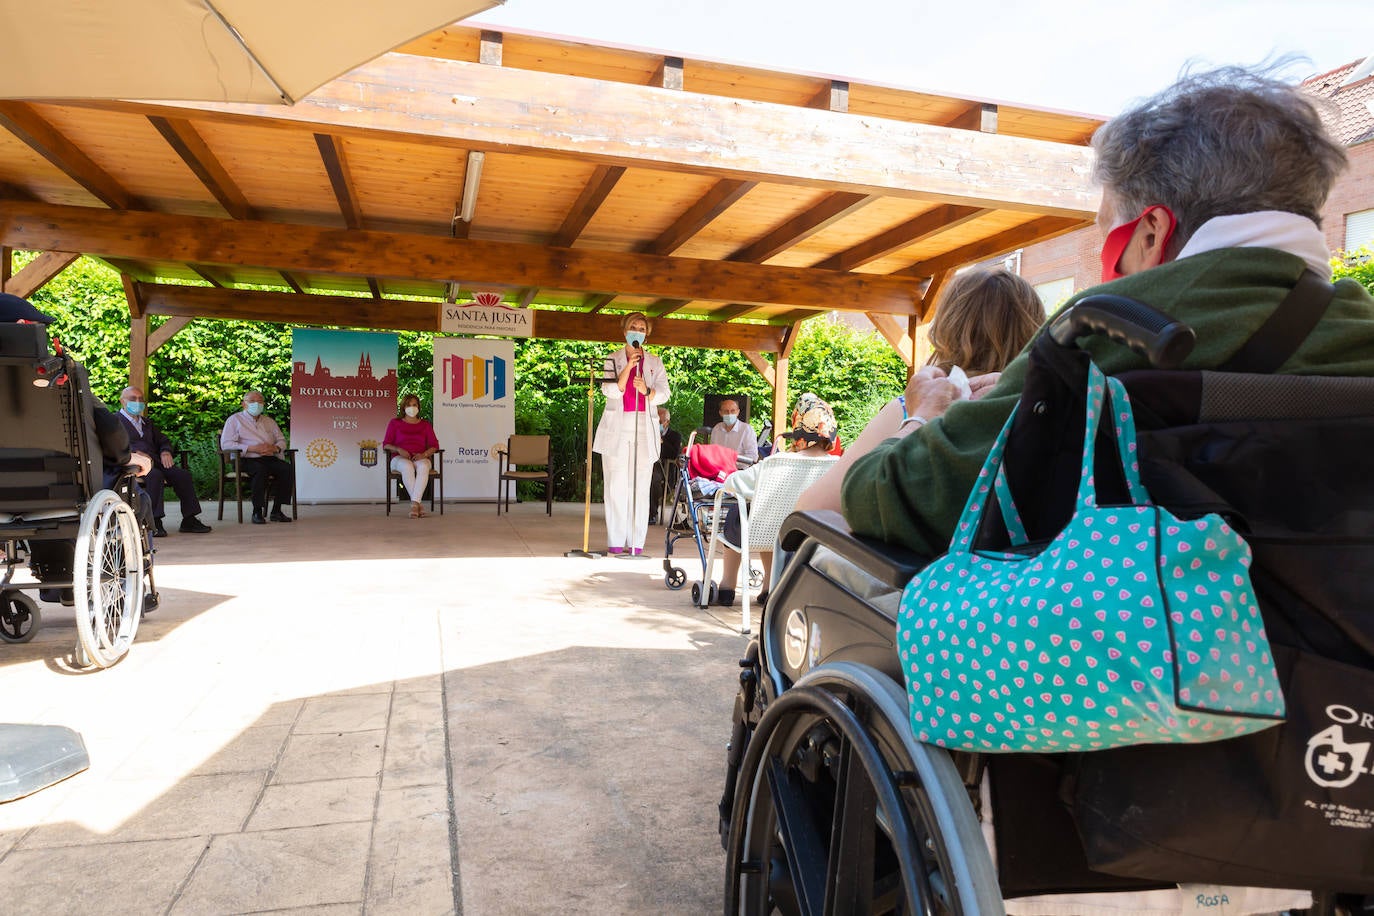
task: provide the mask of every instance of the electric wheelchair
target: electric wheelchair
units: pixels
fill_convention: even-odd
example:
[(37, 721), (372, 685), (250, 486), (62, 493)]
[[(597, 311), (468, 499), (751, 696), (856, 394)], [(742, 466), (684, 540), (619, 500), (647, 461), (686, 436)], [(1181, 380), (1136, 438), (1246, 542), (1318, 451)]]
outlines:
[[(1252, 574), (1289, 706), (1286, 723), (1244, 738), (1199, 745), (1148, 745), (1082, 754), (971, 754), (920, 744), (913, 737), (895, 636), (901, 590), (930, 558), (852, 535), (837, 512), (794, 513), (783, 526), (776, 555), (782, 562), (756, 639), (742, 658), (719, 815), (726, 860), (725, 912), (735, 914), (939, 913), (1000, 915), (1014, 898), (1214, 885), (1309, 890), (1315, 912), (1374, 913), (1374, 615), (1369, 598), (1374, 567), (1374, 488), (1368, 480), (1368, 456), (1374, 452), (1374, 379), (1271, 376), (1281, 362), (1250, 372), (1173, 371), (1192, 346), (1192, 331), (1140, 302), (1097, 295), (1062, 314), (1038, 337), (1007, 451), (1011, 487), (1033, 540), (1045, 543), (1065, 522), (1053, 509), (1077, 485), (1088, 355), (1076, 342), (1101, 332), (1143, 354), (1154, 368), (1121, 374), (1136, 410), (1142, 476), (1155, 501), (1185, 518), (1219, 510), (1247, 539), (1255, 556)], [(1097, 484), (1126, 503), (1122, 473), (1099, 460)]]
[[(144, 611), (156, 605), (157, 595), (152, 582), (151, 513), (129, 461), (127, 438), (111, 415), (91, 394), (86, 371), (56, 344), (51, 351), (45, 326), (38, 323), (0, 324), (0, 540), (5, 551), (0, 580), (0, 639), (14, 644), (32, 639), (42, 621), (38, 605), (30, 593), (75, 606), (78, 640), (75, 655), (78, 666), (109, 667), (128, 653)], [(27, 564), (29, 576), (17, 575)]]

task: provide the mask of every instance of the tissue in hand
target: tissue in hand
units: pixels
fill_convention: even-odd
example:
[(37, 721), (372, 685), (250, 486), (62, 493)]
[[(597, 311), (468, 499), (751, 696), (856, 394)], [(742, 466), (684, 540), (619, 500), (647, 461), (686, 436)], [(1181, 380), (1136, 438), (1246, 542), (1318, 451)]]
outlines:
[(972, 392), (967, 375), (961, 367), (955, 366), (950, 369), (947, 375), (947, 379), (959, 389), (960, 395), (960, 399), (971, 399)]

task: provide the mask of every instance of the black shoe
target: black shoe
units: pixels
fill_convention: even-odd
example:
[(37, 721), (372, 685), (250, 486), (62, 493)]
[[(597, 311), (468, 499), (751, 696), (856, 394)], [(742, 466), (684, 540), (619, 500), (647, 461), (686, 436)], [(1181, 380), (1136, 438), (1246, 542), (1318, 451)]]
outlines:
[(159, 594), (155, 592), (150, 592), (145, 595), (142, 607), (142, 615), (146, 616), (156, 610), (160, 602)]
[(154, 520), (154, 524), (153, 537), (167, 537), (168, 535), (161, 518), (159, 518)]
[(274, 509), (269, 517), (270, 521), (281, 523), (289, 523), (293, 520), (280, 509)]
[(759, 609), (762, 610), (766, 609), (769, 593), (767, 588), (759, 593), (756, 599), (756, 603)]
[(199, 534), (208, 533), (212, 531), (211, 527), (203, 523), (194, 515), (183, 520), (180, 525), (179, 530), (182, 533), (194, 533)]
[(735, 595), (735, 589), (730, 589), (717, 588), (715, 606), (729, 607), (733, 606)]
[(255, 509), (252, 515), (252, 524), (258, 524), (256, 525), (266, 524), (266, 520), (262, 512)]

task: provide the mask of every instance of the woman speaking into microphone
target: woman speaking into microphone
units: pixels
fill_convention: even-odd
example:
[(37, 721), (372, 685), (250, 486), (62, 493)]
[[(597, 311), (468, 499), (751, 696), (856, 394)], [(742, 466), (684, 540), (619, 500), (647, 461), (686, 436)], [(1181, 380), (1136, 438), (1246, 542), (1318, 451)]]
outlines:
[(607, 400), (593, 440), (593, 450), (601, 455), (604, 479), (604, 501), (609, 553), (613, 555), (641, 556), (647, 532), (650, 507), (649, 492), (652, 467), (660, 454), (656, 406), (669, 400), (670, 391), (665, 370), (660, 358), (642, 349), (652, 325), (644, 314), (634, 311), (623, 318), (620, 325), (627, 344), (607, 358), (616, 380), (603, 383), (602, 390)]

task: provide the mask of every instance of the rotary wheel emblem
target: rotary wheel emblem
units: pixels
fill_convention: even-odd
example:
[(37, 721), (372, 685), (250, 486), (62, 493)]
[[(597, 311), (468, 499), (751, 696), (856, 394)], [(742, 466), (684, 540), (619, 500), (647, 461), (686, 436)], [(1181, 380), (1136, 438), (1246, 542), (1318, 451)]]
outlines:
[(338, 459), (338, 448), (332, 440), (325, 438), (318, 438), (311, 441), (305, 449), (307, 459), (312, 466), (322, 468), (330, 466)]

